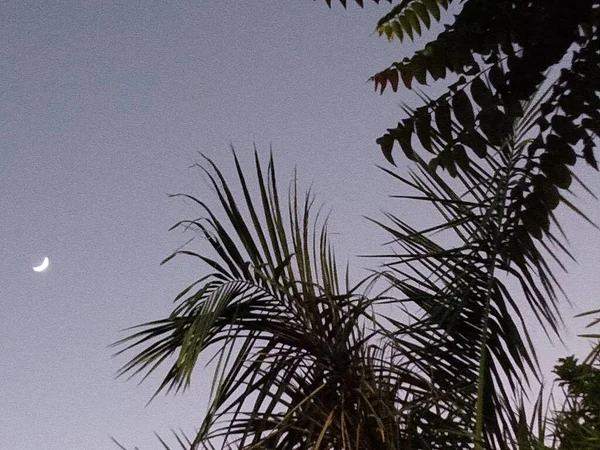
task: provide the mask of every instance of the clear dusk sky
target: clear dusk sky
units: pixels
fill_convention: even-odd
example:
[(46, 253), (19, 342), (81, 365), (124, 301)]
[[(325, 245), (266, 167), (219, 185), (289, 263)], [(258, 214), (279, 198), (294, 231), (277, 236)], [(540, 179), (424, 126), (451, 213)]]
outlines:
[[(331, 228), (341, 257), (379, 251), (383, 236), (361, 217), (380, 217), (381, 209), (416, 216), (423, 214), (386, 197), (402, 188), (374, 166), (385, 162), (374, 140), (403, 116), (398, 103), (411, 98), (398, 94), (376, 95), (366, 79), (378, 70), (410, 53), (374, 33), (375, 21), (389, 9), (389, 5), (327, 9), (324, 0), (262, 1), (3, 0), (0, 4), (0, 445), (1, 449), (87, 450), (115, 449), (108, 436), (113, 436), (129, 447), (160, 448), (152, 432), (167, 434), (170, 428), (192, 431), (203, 416), (211, 373), (199, 372), (191, 389), (183, 395), (160, 397), (145, 406), (158, 384), (155, 378), (138, 387), (136, 381), (114, 380), (114, 373), (127, 358), (112, 359), (108, 345), (123, 336), (120, 329), (167, 315), (177, 292), (206, 272), (196, 261), (180, 258), (163, 267), (158, 263), (190, 237), (167, 229), (179, 220), (199, 215), (192, 205), (166, 198), (168, 193), (185, 192), (210, 200), (213, 194), (197, 170), (189, 169), (204, 152), (232, 175), (229, 145), (234, 144), (242, 160), (249, 161), (254, 143), (265, 157), (272, 146), (282, 182), (287, 182), (296, 166), (301, 186), (312, 188), (331, 211)], [(570, 274), (558, 277), (578, 309), (565, 308), (567, 348), (544, 345), (539, 353), (547, 373), (558, 357), (585, 350), (585, 343), (574, 338), (586, 322), (570, 318), (577, 312), (598, 307), (600, 234), (580, 220), (566, 215), (563, 221), (579, 264), (568, 264)], [(599, 206), (582, 193), (580, 204), (599, 223)], [(40, 274), (31, 269), (48, 255), (51, 268)], [(600, 192), (598, 176), (582, 167), (585, 178)], [(369, 267), (370, 261), (352, 259), (355, 268)]]

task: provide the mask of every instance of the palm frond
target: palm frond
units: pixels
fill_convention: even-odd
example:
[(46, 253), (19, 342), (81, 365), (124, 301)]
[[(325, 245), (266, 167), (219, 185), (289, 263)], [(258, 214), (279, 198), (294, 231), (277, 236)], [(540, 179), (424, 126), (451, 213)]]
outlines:
[[(540, 112), (541, 99), (535, 99), (529, 105), (524, 103), (524, 115), (513, 124), (513, 133), (500, 146), (487, 142), (487, 151), (461, 165), (445, 162), (441, 167), (435, 162), (447, 152), (446, 143), (432, 138), (430, 151), (436, 155), (429, 164), (416, 152), (410, 155), (416, 167), (405, 176), (390, 170), (384, 170), (403, 184), (418, 192), (412, 197), (430, 203), (443, 219), (440, 224), (419, 231), (397, 215), (387, 214), (387, 221), (375, 221), (389, 233), (396, 250), (386, 255), (384, 275), (403, 295), (397, 300), (417, 309), (410, 322), (384, 318), (394, 325), (388, 335), (401, 354), (409, 355), (415, 370), (426, 375), (432, 386), (447, 395), (439, 400), (440, 405), (457, 410), (449, 393), (457, 394), (465, 411), (454, 431), (462, 430), (476, 448), (509, 449), (517, 439), (520, 418), (515, 396), (525, 395), (532, 378), (540, 377), (537, 358), (529, 336), (530, 323), (524, 318), (531, 313), (548, 335), (556, 336), (561, 322), (558, 310), (560, 288), (546, 259), (561, 260), (555, 249), (565, 250), (561, 237), (555, 235), (545, 217), (554, 217), (551, 210), (559, 204), (554, 194), (541, 197), (539, 183), (543, 175), (541, 167), (528, 152), (527, 126)], [(521, 287), (517, 294), (505, 286), (506, 275)], [(442, 439), (431, 444), (431, 448), (448, 448)], [(507, 439), (507, 430), (513, 430), (512, 439)], [(439, 169), (448, 170), (449, 180)]]
[(175, 309), (168, 318), (144, 324), (131, 330), (131, 334), (118, 342), (119, 352), (137, 352), (120, 370), (121, 375), (146, 377), (165, 365), (169, 368), (156, 392), (179, 391), (189, 386), (200, 354), (212, 350), (215, 372), (209, 409), (197, 435), (190, 441), (189, 449), (224, 441), (238, 448), (302, 448), (308, 441), (321, 448), (395, 448), (399, 435), (394, 406), (396, 389), (383, 374), (392, 371), (391, 365), (368, 348), (369, 334), (364, 326), (370, 321), (372, 301), (366, 295), (369, 279), (345, 287), (339, 278), (334, 254), (328, 240), (326, 223), (314, 209), (314, 200), (310, 193), (300, 202), (295, 179), (291, 186), (286, 208), (279, 195), (274, 165), (271, 157), (265, 170), (255, 152), (255, 184), (249, 183), (234, 152), (234, 160), (241, 196), (208, 157), (201, 167), (217, 194), (218, 208), (211, 208), (201, 200), (188, 196), (203, 212), (203, 219), (180, 222), (179, 226), (195, 229), (204, 238), (208, 248), (201, 251), (179, 250), (176, 254), (196, 257), (212, 271), (183, 290), (177, 297)]

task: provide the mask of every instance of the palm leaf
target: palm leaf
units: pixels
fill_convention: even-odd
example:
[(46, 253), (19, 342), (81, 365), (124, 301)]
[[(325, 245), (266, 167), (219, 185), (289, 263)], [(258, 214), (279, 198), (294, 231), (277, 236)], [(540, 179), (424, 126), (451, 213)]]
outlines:
[[(250, 185), (234, 152), (234, 161), (241, 197), (214, 163), (207, 157), (201, 167), (216, 192), (219, 208), (209, 208), (205, 202), (189, 196), (203, 211), (203, 219), (180, 222), (180, 226), (195, 230), (203, 236), (207, 247), (201, 251), (179, 250), (174, 254), (196, 257), (212, 272), (184, 289), (177, 297), (175, 309), (168, 318), (144, 324), (131, 330), (131, 334), (115, 344), (121, 347), (118, 353), (137, 352), (120, 370), (121, 375), (146, 377), (165, 365), (168, 370), (156, 392), (183, 390), (191, 384), (200, 353), (212, 351), (215, 372), (209, 409), (196, 437), (189, 441), (189, 449), (224, 442), (239, 448), (298, 448), (308, 441), (321, 448), (394, 448), (401, 436), (395, 417), (396, 388), (391, 382), (392, 365), (381, 355), (377, 358), (368, 345), (374, 333), (365, 331), (373, 301), (364, 296), (370, 280), (365, 280), (352, 287), (341, 287), (334, 255), (328, 240), (326, 222), (313, 212), (315, 202), (309, 192), (300, 202), (295, 180), (291, 187), (286, 209), (278, 193), (274, 164), (271, 157), (265, 170), (255, 152), (255, 183)], [(420, 383), (419, 377), (399, 372), (412, 385)], [(188, 442), (181, 437), (182, 448)]]
[[(559, 286), (545, 258), (561, 259), (550, 245), (564, 249), (561, 238), (553, 233), (548, 223), (532, 221), (534, 211), (528, 208), (529, 197), (535, 190), (534, 180), (539, 179), (539, 166), (532, 164), (528, 149), (527, 127), (539, 114), (542, 100), (537, 99), (524, 106), (525, 114), (513, 124), (513, 131), (500, 146), (487, 142), (488, 150), (476, 163), (450, 166), (447, 160), (442, 167), (451, 177), (447, 181), (437, 164), (427, 163), (416, 151), (410, 156), (417, 166), (405, 176), (386, 169), (395, 179), (417, 191), (412, 197), (427, 202), (443, 217), (441, 223), (420, 231), (396, 215), (388, 214), (387, 221), (375, 221), (392, 236), (392, 245), (399, 247), (385, 256), (384, 276), (403, 294), (397, 299), (419, 313), (411, 313), (411, 321), (400, 321), (385, 317), (393, 325), (388, 335), (402, 354), (409, 355), (414, 368), (429, 380), (434, 389), (445, 394), (435, 405), (429, 404), (424, 414), (438, 406), (456, 412), (455, 400), (449, 393), (458, 394), (465, 414), (457, 417), (452, 432), (456, 437), (462, 432), (476, 448), (508, 449), (517, 439), (520, 419), (514, 396), (526, 395), (528, 384), (540, 375), (536, 355), (529, 336), (529, 324), (523, 318), (532, 313), (547, 334), (556, 336), (560, 321), (557, 309)], [(445, 143), (434, 138), (431, 142), (434, 161), (448, 151)], [(507, 275), (521, 287), (519, 294), (509, 290), (504, 283)], [(432, 441), (431, 448), (447, 448), (443, 438)], [(448, 247), (448, 241), (458, 243)]]

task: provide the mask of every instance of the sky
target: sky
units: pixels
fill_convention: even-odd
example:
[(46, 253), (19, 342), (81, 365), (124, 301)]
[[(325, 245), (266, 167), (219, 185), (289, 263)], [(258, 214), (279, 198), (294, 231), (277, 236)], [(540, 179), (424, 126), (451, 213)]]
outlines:
[[(211, 373), (199, 372), (190, 390), (182, 395), (161, 397), (146, 406), (157, 385), (157, 378), (138, 386), (136, 381), (115, 380), (114, 373), (127, 358), (113, 358), (109, 344), (124, 336), (121, 329), (168, 315), (176, 293), (207, 272), (195, 261), (181, 258), (161, 267), (160, 262), (189, 238), (185, 234), (167, 231), (178, 220), (198, 217), (192, 204), (168, 198), (169, 193), (185, 192), (210, 201), (212, 192), (193, 164), (200, 161), (199, 152), (213, 158), (226, 174), (233, 175), (230, 148), (232, 144), (243, 161), (250, 162), (254, 144), (265, 158), (272, 149), (282, 181), (290, 180), (295, 167), (301, 186), (312, 188), (331, 211), (331, 226), (341, 259), (378, 250), (384, 238), (363, 216), (380, 217), (383, 210), (415, 215), (415, 211), (386, 196), (399, 193), (400, 186), (375, 167), (386, 163), (374, 141), (403, 116), (399, 104), (412, 98), (403, 94), (375, 94), (367, 78), (392, 61), (408, 56), (414, 47), (389, 43), (374, 32), (375, 22), (389, 9), (387, 5), (328, 9), (323, 1), (168, 1), (5, 0), (0, 3), (0, 301), (0, 443), (3, 448), (86, 449), (112, 449), (111, 435), (129, 447), (160, 448), (152, 433), (168, 434), (171, 428), (189, 431), (199, 424), (205, 411)], [(558, 357), (573, 352), (585, 353), (585, 344), (575, 336), (587, 322), (570, 318), (577, 312), (597, 307), (600, 284), (596, 260), (600, 250), (600, 234), (572, 215), (563, 214), (563, 222), (579, 264), (568, 264), (569, 274), (558, 276), (577, 308), (565, 308), (565, 347), (543, 344), (540, 354), (547, 373)], [(597, 202), (582, 194), (579, 205), (600, 223)], [(48, 255), (51, 267), (41, 274), (31, 269)], [(593, 188), (600, 184), (589, 169), (581, 173)], [(372, 262), (353, 259), (355, 267), (368, 267)]]

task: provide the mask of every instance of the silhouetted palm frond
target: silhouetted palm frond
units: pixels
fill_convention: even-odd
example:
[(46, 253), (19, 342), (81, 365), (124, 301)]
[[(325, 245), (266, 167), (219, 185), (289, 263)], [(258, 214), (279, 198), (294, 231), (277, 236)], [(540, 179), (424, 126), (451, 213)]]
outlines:
[[(388, 335), (398, 352), (410, 359), (415, 372), (426, 376), (434, 391), (441, 393), (422, 412), (428, 414), (438, 408), (453, 410), (461, 403), (463, 414), (455, 418), (454, 433), (463, 433), (475, 448), (508, 449), (516, 445), (521, 418), (516, 400), (526, 394), (531, 377), (540, 375), (535, 352), (529, 336), (530, 323), (524, 317), (535, 317), (547, 334), (556, 336), (560, 320), (557, 308), (559, 287), (550, 267), (550, 261), (560, 263), (566, 249), (550, 220), (557, 223), (553, 211), (561, 201), (576, 210), (545, 175), (528, 138), (529, 124), (538, 113), (543, 95), (524, 107), (525, 115), (514, 123), (511, 137), (498, 146), (486, 141), (487, 150), (478, 157), (454, 154), (444, 141), (433, 135), (431, 152), (436, 156), (428, 164), (418, 154), (410, 155), (417, 166), (406, 175), (383, 169), (404, 185), (416, 190), (415, 194), (402, 197), (432, 205), (442, 217), (441, 224), (422, 230), (415, 229), (402, 216), (387, 214), (387, 221), (375, 221), (391, 235), (396, 248), (388, 254), (375, 256), (388, 258), (383, 275), (403, 294), (397, 300), (413, 311), (409, 321), (387, 317), (391, 330)], [(431, 438), (428, 448), (470, 448), (448, 446), (446, 436)], [(432, 429), (430, 419), (421, 419), (421, 429)], [(521, 289), (508, 289), (507, 280)]]
[(175, 254), (192, 255), (205, 263), (213, 271), (185, 289), (177, 298), (177, 305), (169, 318), (144, 324), (116, 345), (125, 346), (119, 353), (134, 350), (139, 351), (119, 372), (123, 375), (148, 375), (167, 363), (170, 367), (158, 390), (181, 390), (189, 384), (200, 353), (210, 348), (215, 350), (216, 369), (209, 411), (191, 447), (216, 442), (226, 442), (238, 448), (344, 448), (348, 449), (395, 448), (399, 437), (395, 405), (397, 388), (384, 375), (394, 369), (377, 349), (367, 344), (374, 335), (368, 328), (372, 303), (364, 294), (369, 283), (368, 279), (352, 287), (343, 287), (327, 236), (326, 222), (313, 213), (313, 200), (310, 194), (300, 203), (294, 181), (286, 206), (282, 206), (272, 159), (265, 171), (255, 155), (256, 182), (254, 190), (248, 182), (234, 153), (234, 160), (242, 196), (238, 198), (220, 170), (207, 158), (203, 167), (219, 199), (217, 212), (200, 200), (190, 197), (205, 213), (202, 219), (182, 222), (178, 225), (196, 229), (205, 239), (211, 252), (183, 250)]

